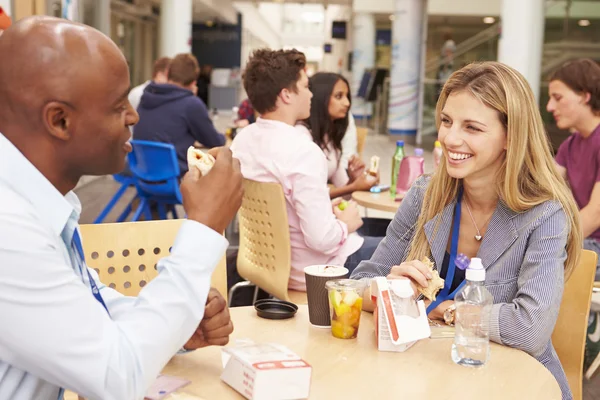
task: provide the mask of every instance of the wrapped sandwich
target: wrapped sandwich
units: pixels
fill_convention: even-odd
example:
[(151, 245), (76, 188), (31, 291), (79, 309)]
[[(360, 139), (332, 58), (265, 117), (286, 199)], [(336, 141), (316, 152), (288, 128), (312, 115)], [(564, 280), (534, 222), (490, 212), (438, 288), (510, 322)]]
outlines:
[(188, 168), (191, 170), (193, 168), (197, 168), (200, 172), (202, 176), (206, 175), (210, 170), (215, 163), (215, 159), (211, 154), (205, 153), (200, 150), (190, 146), (187, 153)]

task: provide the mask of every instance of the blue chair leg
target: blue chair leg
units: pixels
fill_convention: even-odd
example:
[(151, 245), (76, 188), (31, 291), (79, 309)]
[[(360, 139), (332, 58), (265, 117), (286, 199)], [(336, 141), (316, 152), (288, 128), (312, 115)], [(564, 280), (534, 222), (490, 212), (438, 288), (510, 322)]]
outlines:
[(132, 205), (135, 200), (140, 198), (137, 196), (135, 197), (134, 197), (124, 210), (119, 217), (118, 216), (117, 222), (124, 222), (131, 213), (133, 210), (133, 209)]
[(130, 184), (122, 184), (121, 186), (106, 206), (97, 218), (95, 219), (94, 224), (101, 223), (106, 217), (119, 200), (123, 195), (127, 189), (129, 185)]
[(150, 205), (151, 203), (152, 202), (148, 201), (145, 206), (143, 212), (144, 212), (144, 216), (146, 221), (151, 221), (153, 220), (153, 216), (152, 214)]
[(159, 202), (157, 205), (159, 218), (162, 220), (166, 220), (167, 218), (167, 216), (164, 203)]
[(142, 198), (139, 205), (134, 214), (131, 220), (133, 222), (139, 221), (139, 219), (143, 211), (147, 208), (148, 208), (148, 199), (146, 198)]
[(178, 219), (179, 218), (176, 210), (176, 205), (172, 205), (171, 207), (171, 211), (174, 219)]

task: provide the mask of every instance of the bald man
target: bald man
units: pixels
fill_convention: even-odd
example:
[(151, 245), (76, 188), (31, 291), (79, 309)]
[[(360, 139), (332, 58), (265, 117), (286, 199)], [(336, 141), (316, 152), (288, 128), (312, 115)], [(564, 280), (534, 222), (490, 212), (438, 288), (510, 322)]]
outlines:
[(140, 291), (138, 298), (128, 298), (103, 285), (96, 274), (86, 266), (77, 224), (82, 205), (72, 191), (81, 176), (111, 174), (122, 170), (126, 153), (130, 151), (129, 127), (137, 122), (138, 116), (127, 100), (130, 85), (128, 67), (122, 54), (109, 38), (89, 27), (50, 17), (34, 17), (17, 22), (0, 36), (0, 54), (10, 54), (0, 66), (0, 399), (23, 400), (28, 399), (61, 400), (64, 387), (91, 399), (116, 400), (141, 399), (169, 359), (182, 348), (190, 350), (212, 344), (225, 345), (233, 328), (223, 297), (210, 289), (211, 274), (229, 245), (221, 235), (241, 204), (242, 188), (239, 164), (225, 148), (214, 152), (217, 158), (214, 168), (203, 178), (194, 170), (184, 177), (181, 188), (188, 220), (183, 223), (170, 255), (158, 263), (159, 275)]

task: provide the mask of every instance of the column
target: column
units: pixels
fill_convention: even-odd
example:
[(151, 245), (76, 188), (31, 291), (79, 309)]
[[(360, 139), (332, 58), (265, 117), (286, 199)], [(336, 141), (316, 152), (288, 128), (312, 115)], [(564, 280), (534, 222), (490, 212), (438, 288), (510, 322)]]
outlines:
[(499, 41), (498, 60), (518, 70), (528, 81), (536, 98), (539, 97), (545, 16), (545, 0), (503, 0), (501, 14), (501, 36)]
[(352, 113), (357, 119), (370, 117), (372, 113), (372, 108), (370, 103), (366, 103), (362, 98), (357, 97), (360, 86), (365, 70), (375, 67), (375, 54), (376, 26), (375, 15), (370, 13), (355, 13), (353, 21), (353, 36), (352, 41), (353, 45), (352, 66), (352, 92), (353, 96)]
[(79, 8), (80, 8), (79, 0), (62, 0), (61, 2), (62, 10), (61, 17), (73, 21), (80, 21), (81, 19), (80, 12)]
[(161, 46), (160, 55), (165, 56), (172, 57), (180, 53), (191, 53), (192, 17), (192, 0), (162, 0), (161, 5), (160, 28)]
[(390, 74), (390, 91), (388, 121), (388, 129), (390, 134), (411, 135), (416, 135), (419, 123), (419, 107), (421, 84), (422, 55), (423, 47), (423, 30), (424, 18), (427, 7), (427, 0), (395, 0), (394, 19), (392, 29), (392, 62)]
[(110, 0), (96, 0), (95, 11), (94, 16), (95, 22), (94, 20), (95, 28), (97, 29), (109, 37), (110, 37), (111, 33), (111, 25)]

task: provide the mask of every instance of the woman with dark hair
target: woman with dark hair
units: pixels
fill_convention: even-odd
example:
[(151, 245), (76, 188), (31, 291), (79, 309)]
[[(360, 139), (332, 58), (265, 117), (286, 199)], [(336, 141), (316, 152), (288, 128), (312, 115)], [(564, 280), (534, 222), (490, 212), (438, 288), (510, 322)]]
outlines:
[[(564, 64), (550, 77), (549, 90), (550, 98), (547, 105), (548, 112), (552, 113), (559, 128), (571, 131), (572, 135), (567, 138), (558, 149), (555, 160), (559, 171), (568, 182), (579, 209), (584, 238), (583, 247), (600, 254), (600, 66), (592, 59), (577, 59)], [(596, 312), (590, 316), (585, 358), (586, 370), (600, 352), (600, 313)], [(596, 270), (596, 281), (600, 281), (600, 262)]]
[(367, 176), (364, 162), (355, 156), (349, 158), (347, 171), (341, 162), (342, 152), (342, 141), (348, 128), (351, 98), (348, 80), (336, 73), (320, 72), (309, 79), (309, 87), (313, 94), (310, 117), (300, 123), (298, 128), (302, 130), (308, 129), (314, 141), (324, 152), (328, 161), (328, 181), (334, 186), (330, 191), (330, 197), (334, 198), (348, 195), (355, 191), (361, 191), (368, 190), (379, 182), (379, 177)]

